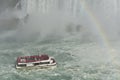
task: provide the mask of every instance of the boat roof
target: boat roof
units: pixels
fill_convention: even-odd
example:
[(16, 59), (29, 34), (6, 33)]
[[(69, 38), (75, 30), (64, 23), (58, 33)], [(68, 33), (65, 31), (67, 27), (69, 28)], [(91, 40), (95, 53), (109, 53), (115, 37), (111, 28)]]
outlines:
[(23, 63), (34, 62), (38, 61), (47, 60), (49, 59), (49, 56), (45, 54), (41, 54), (43, 55), (39, 55), (27, 56), (18, 57), (17, 59), (17, 63)]

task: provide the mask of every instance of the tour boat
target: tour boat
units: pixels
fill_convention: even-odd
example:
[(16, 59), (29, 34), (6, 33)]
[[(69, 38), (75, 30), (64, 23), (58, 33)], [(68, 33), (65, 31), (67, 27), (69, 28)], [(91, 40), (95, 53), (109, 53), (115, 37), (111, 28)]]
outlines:
[(56, 66), (56, 62), (54, 58), (52, 57), (47, 56), (49, 55), (41, 54), (43, 55), (38, 55), (28, 56), (18, 57), (16, 63), (15, 67), (17, 68), (15, 69), (25, 68), (29, 68), (33, 67), (38, 68), (47, 68), (51, 67)]

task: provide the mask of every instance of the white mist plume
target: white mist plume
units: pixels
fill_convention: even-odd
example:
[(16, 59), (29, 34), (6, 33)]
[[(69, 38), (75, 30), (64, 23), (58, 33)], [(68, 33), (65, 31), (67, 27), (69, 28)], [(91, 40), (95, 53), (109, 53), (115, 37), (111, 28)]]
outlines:
[(69, 15), (64, 14), (59, 12), (55, 12), (53, 13), (45, 14), (35, 13), (31, 15), (28, 16), (27, 20), (23, 25), (19, 25), (19, 28), (16, 34), (17, 35), (19, 39), (24, 39), (22, 38), (30, 39), (35, 38), (35, 39), (39, 38), (40, 39), (44, 39), (50, 37), (48, 38), (64, 37), (66, 35), (68, 35), (67, 29), (67, 25), (68, 26), (70, 25), (72, 28), (74, 33), (74, 30), (76, 30), (76, 26), (80, 27), (81, 29), (81, 26), (77, 26), (80, 24), (77, 19)]
[[(54, 10), (56, 11), (51, 10), (51, 12), (44, 13), (44, 14), (37, 12), (27, 16), (25, 19), (21, 18), (22, 15), (21, 15), (20, 11), (10, 10), (6, 11), (6, 13), (1, 16), (0, 17), (0, 36), (6, 35), (5, 36), (4, 38), (10, 39), (6, 37), (8, 37), (12, 38), (15, 40), (21, 41), (22, 40), (43, 40), (47, 38), (65, 37), (69, 35), (79, 34), (78, 38), (82, 38), (81, 39), (88, 37), (93, 39), (93, 40), (101, 36), (96, 35), (98, 34), (93, 27), (93, 26), (99, 27), (93, 24), (95, 23), (93, 22), (91, 22), (89, 17), (84, 9), (82, 9), (80, 14), (79, 15), (81, 16), (74, 17), (68, 12), (69, 13), (64, 13), (67, 11)], [(93, 1), (89, 0), (91, 1), (85, 1), (89, 3), (88, 8), (89, 6), (92, 12), (93, 13), (97, 16), (97, 19), (101, 22), (99, 23), (103, 25), (102, 26), (107, 35), (110, 39), (116, 38), (120, 39), (118, 38), (119, 34), (119, 27), (117, 23), (116, 14), (109, 9), (107, 10), (108, 7), (115, 7), (112, 9), (116, 9), (116, 12), (118, 8), (116, 7), (112, 4), (112, 0), (107, 0), (108, 2), (110, 1), (110, 3), (106, 6), (107, 5), (102, 6), (100, 6), (107, 2), (102, 0), (100, 3), (100, 5), (91, 3), (94, 2), (98, 3), (96, 2), (98, 1)], [(65, 8), (66, 8), (66, 6), (62, 7)], [(5, 31), (8, 31), (6, 34)], [(8, 32), (10, 32), (9, 36), (8, 33)], [(94, 37), (94, 38), (91, 37), (95, 36)], [(85, 39), (88, 40), (88, 39), (89, 38)], [(82, 24), (82, 28), (81, 26)], [(11, 33), (12, 31), (12, 35)], [(2, 19), (3, 18), (5, 19)], [(80, 33), (77, 33), (78, 32)]]

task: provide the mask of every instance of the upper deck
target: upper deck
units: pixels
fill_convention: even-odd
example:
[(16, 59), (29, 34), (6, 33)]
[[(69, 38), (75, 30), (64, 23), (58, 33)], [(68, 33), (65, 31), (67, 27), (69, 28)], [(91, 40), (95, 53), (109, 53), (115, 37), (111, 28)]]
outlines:
[(31, 56), (27, 56), (19, 57), (17, 59), (17, 63), (23, 63), (34, 62), (39, 61), (48, 60), (49, 58), (49, 56), (47, 55), (35, 55)]

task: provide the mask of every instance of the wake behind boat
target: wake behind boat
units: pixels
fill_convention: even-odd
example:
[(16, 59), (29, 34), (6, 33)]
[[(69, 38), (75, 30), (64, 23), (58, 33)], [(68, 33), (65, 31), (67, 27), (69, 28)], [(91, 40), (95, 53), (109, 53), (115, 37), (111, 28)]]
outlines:
[(53, 57), (49, 57), (49, 56), (44, 54), (42, 55), (38, 55), (28, 56), (18, 57), (16, 63), (15, 67), (17, 68), (15, 69), (28, 68), (34, 67), (37, 68), (44, 68), (55, 67), (56, 66), (56, 62), (54, 58)]

